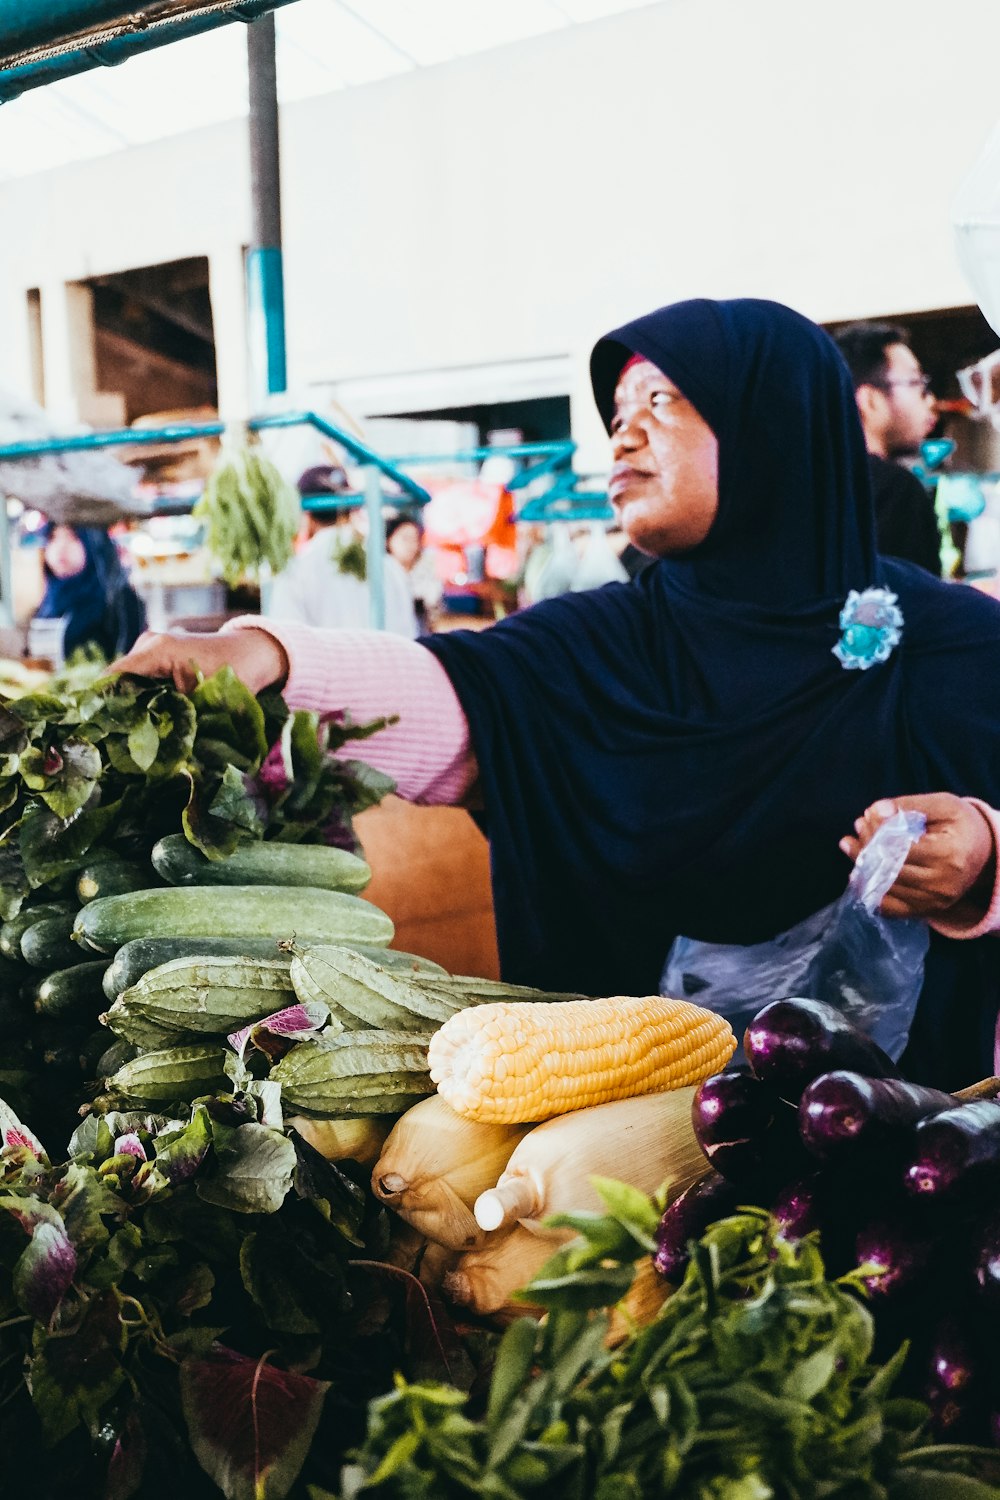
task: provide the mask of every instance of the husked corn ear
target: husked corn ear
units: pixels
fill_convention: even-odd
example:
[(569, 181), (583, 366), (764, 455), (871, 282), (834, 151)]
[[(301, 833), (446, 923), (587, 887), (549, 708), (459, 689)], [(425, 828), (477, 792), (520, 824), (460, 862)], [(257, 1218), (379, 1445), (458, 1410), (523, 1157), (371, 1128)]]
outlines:
[(482, 1242), (485, 1237), (472, 1213), (472, 1206), (486, 1188), (491, 1188), (504, 1171), (509, 1158), (530, 1127), (476, 1122), (456, 1114), (440, 1096), (434, 1093), (408, 1109), (395, 1124), (372, 1173), (371, 1184), (374, 1195), (433, 1242), (455, 1250), (464, 1250)]
[(608, 1102), (555, 1117), (531, 1129), (514, 1147), (496, 1183), (480, 1194), (474, 1205), (474, 1216), (482, 1231), (501, 1231), (516, 1223), (546, 1237), (558, 1232), (547, 1226), (548, 1216), (602, 1210), (604, 1205), (593, 1180), (621, 1174), (623, 1162), (629, 1165), (629, 1184), (650, 1196), (664, 1186), (680, 1190), (704, 1174), (705, 1158), (693, 1130), (691, 1114), (695, 1088), (690, 1086)]
[(735, 1050), (735, 1038), (727, 1020), (689, 1002), (654, 996), (543, 1003), (497, 1003), (464, 1010), (451, 1017), (431, 1039), (428, 1056), (431, 1080), (454, 1110), (468, 1118), (495, 1123), (539, 1121), (588, 1106), (641, 1094), (692, 1085), (722, 1068)]

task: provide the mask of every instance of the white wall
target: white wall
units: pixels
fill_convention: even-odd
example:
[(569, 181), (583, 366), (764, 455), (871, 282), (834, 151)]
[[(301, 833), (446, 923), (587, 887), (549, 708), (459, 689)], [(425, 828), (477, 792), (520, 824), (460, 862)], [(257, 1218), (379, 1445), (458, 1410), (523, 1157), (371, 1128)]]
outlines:
[[(749, 294), (777, 297), (822, 320), (963, 304), (971, 300), (953, 254), (949, 209), (956, 187), (999, 114), (994, 83), (1000, 61), (1000, 5), (990, 0), (862, 0), (665, 0), (660, 4), (446, 65), (287, 107), (282, 116), (289, 365), (293, 383), (362, 382), (389, 376), (419, 404), (420, 375), (475, 367), (572, 359), (577, 435), (595, 438), (584, 375), (586, 351), (595, 336), (625, 317), (682, 296)], [(8, 375), (26, 379), (24, 288), (199, 253), (211, 257), (225, 404), (245, 399), (238, 253), (249, 232), (245, 130), (236, 123), (0, 187), (0, 336), (9, 355)]]

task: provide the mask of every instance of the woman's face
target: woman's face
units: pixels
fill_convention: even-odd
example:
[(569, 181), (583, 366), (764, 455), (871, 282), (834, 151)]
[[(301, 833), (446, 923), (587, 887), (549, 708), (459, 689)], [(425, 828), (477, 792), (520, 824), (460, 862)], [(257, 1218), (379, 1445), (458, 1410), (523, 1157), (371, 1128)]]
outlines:
[(404, 568), (409, 569), (414, 566), (420, 554), (421, 548), (420, 530), (415, 523), (407, 523), (396, 528), (387, 543), (388, 550)]
[(44, 560), (51, 573), (57, 578), (64, 579), (82, 572), (86, 565), (87, 557), (82, 541), (71, 527), (56, 525), (44, 549)]
[(672, 381), (645, 359), (629, 366), (621, 376), (615, 394), (615, 415), (612, 425), (613, 465), (608, 494), (619, 512), (622, 526), (633, 544), (648, 554), (662, 556), (685, 552), (705, 540), (718, 512), (718, 442), (710, 427)]

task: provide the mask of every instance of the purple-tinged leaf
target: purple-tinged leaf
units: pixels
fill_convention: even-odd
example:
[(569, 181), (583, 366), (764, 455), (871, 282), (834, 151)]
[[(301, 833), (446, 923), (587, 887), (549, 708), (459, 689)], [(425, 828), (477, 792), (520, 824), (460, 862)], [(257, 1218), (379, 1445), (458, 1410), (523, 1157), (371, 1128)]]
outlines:
[(27, 1374), (30, 1392), (47, 1440), (52, 1444), (70, 1432), (82, 1421), (90, 1430), (97, 1430), (106, 1418), (106, 1407), (126, 1379), (121, 1360), (127, 1340), (116, 1294), (107, 1293), (92, 1297), (84, 1306), (79, 1323), (69, 1337), (60, 1329), (50, 1336), (43, 1327), (36, 1328)]
[(243, 1060), (246, 1047), (251, 1035), (252, 1027), (248, 1026), (228, 1035), (227, 1040), (229, 1044), (238, 1055), (241, 1061)]
[(47, 1162), (47, 1156), (40, 1142), (1, 1098), (0, 1101), (0, 1139), (3, 1151), (26, 1151), (41, 1161)]
[(39, 1322), (47, 1324), (73, 1281), (78, 1265), (76, 1252), (63, 1226), (41, 1221), (35, 1226), (31, 1240), (14, 1267), (13, 1289), (19, 1305)]
[(135, 1156), (142, 1161), (147, 1161), (147, 1154), (138, 1135), (134, 1131), (120, 1135), (114, 1142), (114, 1154), (128, 1153)]
[(202, 1104), (194, 1109), (190, 1122), (181, 1129), (168, 1132), (157, 1138), (155, 1163), (158, 1169), (171, 1184), (175, 1186), (194, 1178), (212, 1146), (212, 1129), (208, 1112)]
[(265, 1029), (273, 1034), (293, 1040), (305, 1040), (311, 1037), (326, 1024), (330, 1017), (330, 1008), (321, 1002), (310, 1001), (285, 1008), (261, 1020), (251, 1030)]
[(199, 1464), (229, 1500), (283, 1500), (297, 1479), (317, 1428), (328, 1384), (244, 1356), (219, 1344), (204, 1359), (184, 1361), (180, 1369), (181, 1397), (191, 1443)]
[(406, 1347), (411, 1363), (414, 1378), (449, 1383), (465, 1390), (469, 1390), (475, 1373), (448, 1310), (434, 1291), (424, 1286), (417, 1277), (402, 1268), (380, 1261), (352, 1260), (350, 1265), (364, 1269), (374, 1278), (390, 1281), (400, 1286), (404, 1293)]

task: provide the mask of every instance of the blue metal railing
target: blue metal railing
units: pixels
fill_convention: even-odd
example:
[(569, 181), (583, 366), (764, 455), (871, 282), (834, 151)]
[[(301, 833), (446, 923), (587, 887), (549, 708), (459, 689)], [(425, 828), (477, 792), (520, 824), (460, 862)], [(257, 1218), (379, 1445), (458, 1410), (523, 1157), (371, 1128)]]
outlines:
[[(308, 425), (343, 448), (364, 469), (364, 496), (308, 496), (303, 503), (304, 510), (317, 512), (346, 508), (363, 499), (369, 521), (366, 548), (370, 586), (370, 616), (373, 627), (384, 628), (385, 608), (383, 564), (385, 544), (383, 477), (397, 485), (408, 503), (424, 506), (432, 496), (402, 468), (448, 463), (479, 462), (498, 457), (514, 458), (526, 465), (505, 486), (513, 493), (551, 474), (554, 483), (543, 494), (529, 499), (515, 517), (515, 521), (542, 522), (561, 520), (611, 519), (612, 513), (603, 492), (580, 492), (574, 487), (582, 481), (569, 467), (577, 446), (571, 440), (476, 447), (446, 454), (413, 454), (386, 459), (355, 436), (310, 410), (253, 417), (245, 425), (249, 431), (262, 431)], [(205, 422), (168, 424), (157, 428), (133, 428), (36, 439), (0, 445), (0, 461), (19, 460), (53, 454), (119, 447), (142, 447), (224, 435), (227, 425), (219, 419)], [(0, 505), (0, 623), (12, 624), (9, 531), (5, 506)], [(175, 512), (187, 510), (193, 502), (179, 501), (163, 508)]]

